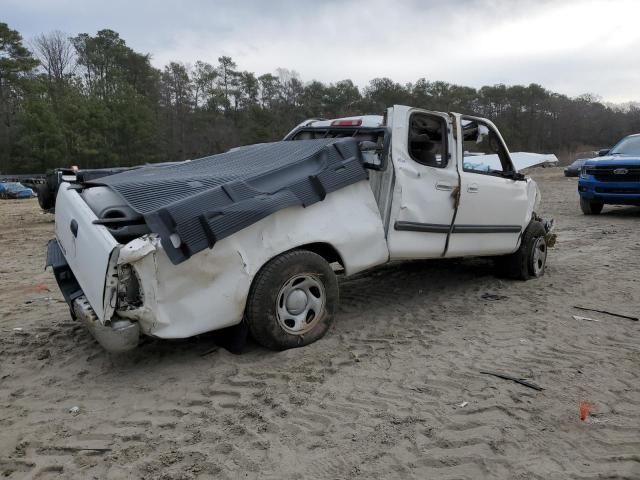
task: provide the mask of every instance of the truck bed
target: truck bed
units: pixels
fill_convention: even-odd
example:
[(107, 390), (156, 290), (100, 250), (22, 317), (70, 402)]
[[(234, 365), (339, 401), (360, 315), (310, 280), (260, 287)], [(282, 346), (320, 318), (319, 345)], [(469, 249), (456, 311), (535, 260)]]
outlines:
[[(137, 212), (142, 215), (152, 232), (159, 234), (164, 248), (172, 263), (179, 264), (197, 252), (214, 246), (216, 242), (281, 209), (299, 205), (305, 207), (324, 199), (326, 194), (367, 178), (361, 153), (355, 140), (334, 138), (291, 142), (286, 141), (254, 145), (180, 164), (158, 168), (143, 168), (85, 182), (85, 187), (104, 185), (115, 191)], [(96, 223), (113, 225), (128, 219), (99, 219)]]

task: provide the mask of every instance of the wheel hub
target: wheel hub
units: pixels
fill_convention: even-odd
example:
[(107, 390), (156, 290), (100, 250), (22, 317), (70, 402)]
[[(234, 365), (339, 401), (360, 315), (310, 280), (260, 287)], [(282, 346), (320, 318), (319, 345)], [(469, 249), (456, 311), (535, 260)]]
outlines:
[(312, 329), (325, 315), (326, 292), (322, 282), (315, 274), (305, 273), (293, 276), (281, 287), (276, 300), (276, 309), (277, 319), (282, 329), (290, 334), (301, 335)]
[(297, 315), (303, 312), (307, 304), (308, 300), (307, 294), (303, 290), (299, 289), (293, 289), (288, 295), (285, 302), (286, 308), (291, 315)]
[(546, 242), (544, 237), (539, 237), (536, 241), (534, 245), (533, 258), (533, 270), (534, 276), (539, 277), (543, 272), (545, 267), (547, 254), (547, 247)]

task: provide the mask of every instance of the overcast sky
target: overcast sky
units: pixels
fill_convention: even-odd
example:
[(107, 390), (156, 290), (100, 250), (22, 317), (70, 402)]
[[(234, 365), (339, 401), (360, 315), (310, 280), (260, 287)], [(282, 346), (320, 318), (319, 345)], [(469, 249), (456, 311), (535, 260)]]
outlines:
[(458, 0), (454, 1), (350, 0), (223, 0), (0, 0), (0, 20), (8, 23), (28, 40), (40, 33), (58, 30), (74, 35), (83, 32), (92, 34), (105, 27), (118, 32), (135, 51), (152, 54), (152, 63), (159, 68), (171, 60), (193, 64), (197, 59), (213, 63), (221, 55), (230, 55), (241, 69), (261, 74), (274, 71), (279, 67), (296, 70), (303, 81), (318, 80), (331, 83), (348, 77), (362, 87), (373, 77), (387, 76), (401, 83), (412, 82), (421, 77), (476, 87), (495, 83), (518, 84), (540, 83), (548, 89), (574, 96), (590, 92), (612, 102), (640, 101), (640, 0), (537, 0)]

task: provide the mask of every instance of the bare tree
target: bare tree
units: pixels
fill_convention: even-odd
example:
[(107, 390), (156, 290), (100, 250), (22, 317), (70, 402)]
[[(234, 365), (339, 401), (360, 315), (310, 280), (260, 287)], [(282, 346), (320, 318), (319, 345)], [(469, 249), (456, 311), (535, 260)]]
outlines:
[(33, 41), (33, 48), (38, 59), (45, 70), (50, 81), (60, 82), (74, 73), (76, 66), (75, 50), (67, 35), (59, 31), (54, 31), (48, 34), (42, 34), (36, 37)]

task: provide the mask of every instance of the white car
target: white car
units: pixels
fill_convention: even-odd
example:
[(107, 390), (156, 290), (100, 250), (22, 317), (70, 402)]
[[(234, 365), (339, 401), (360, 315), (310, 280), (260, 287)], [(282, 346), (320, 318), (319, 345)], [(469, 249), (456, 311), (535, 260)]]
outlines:
[(340, 264), (348, 276), (390, 261), (475, 256), (493, 257), (501, 275), (521, 279), (540, 277), (544, 272), (552, 222), (542, 220), (535, 212), (541, 197), (534, 181), (517, 171), (519, 167), (550, 161), (548, 156), (527, 154), (516, 165), (495, 125), (486, 119), (395, 105), (383, 116), (367, 116), (302, 122), (281, 142), (243, 147), (226, 153), (173, 166), (135, 170), (81, 184), (62, 184), (57, 195), (55, 238), (49, 243), (48, 259), (73, 315), (84, 321), (99, 342), (110, 351), (123, 351), (137, 346), (140, 334), (163, 338), (183, 338), (244, 323), (254, 338), (269, 349), (284, 349), (306, 345), (322, 337), (328, 331), (338, 304), (338, 281), (331, 265)]

